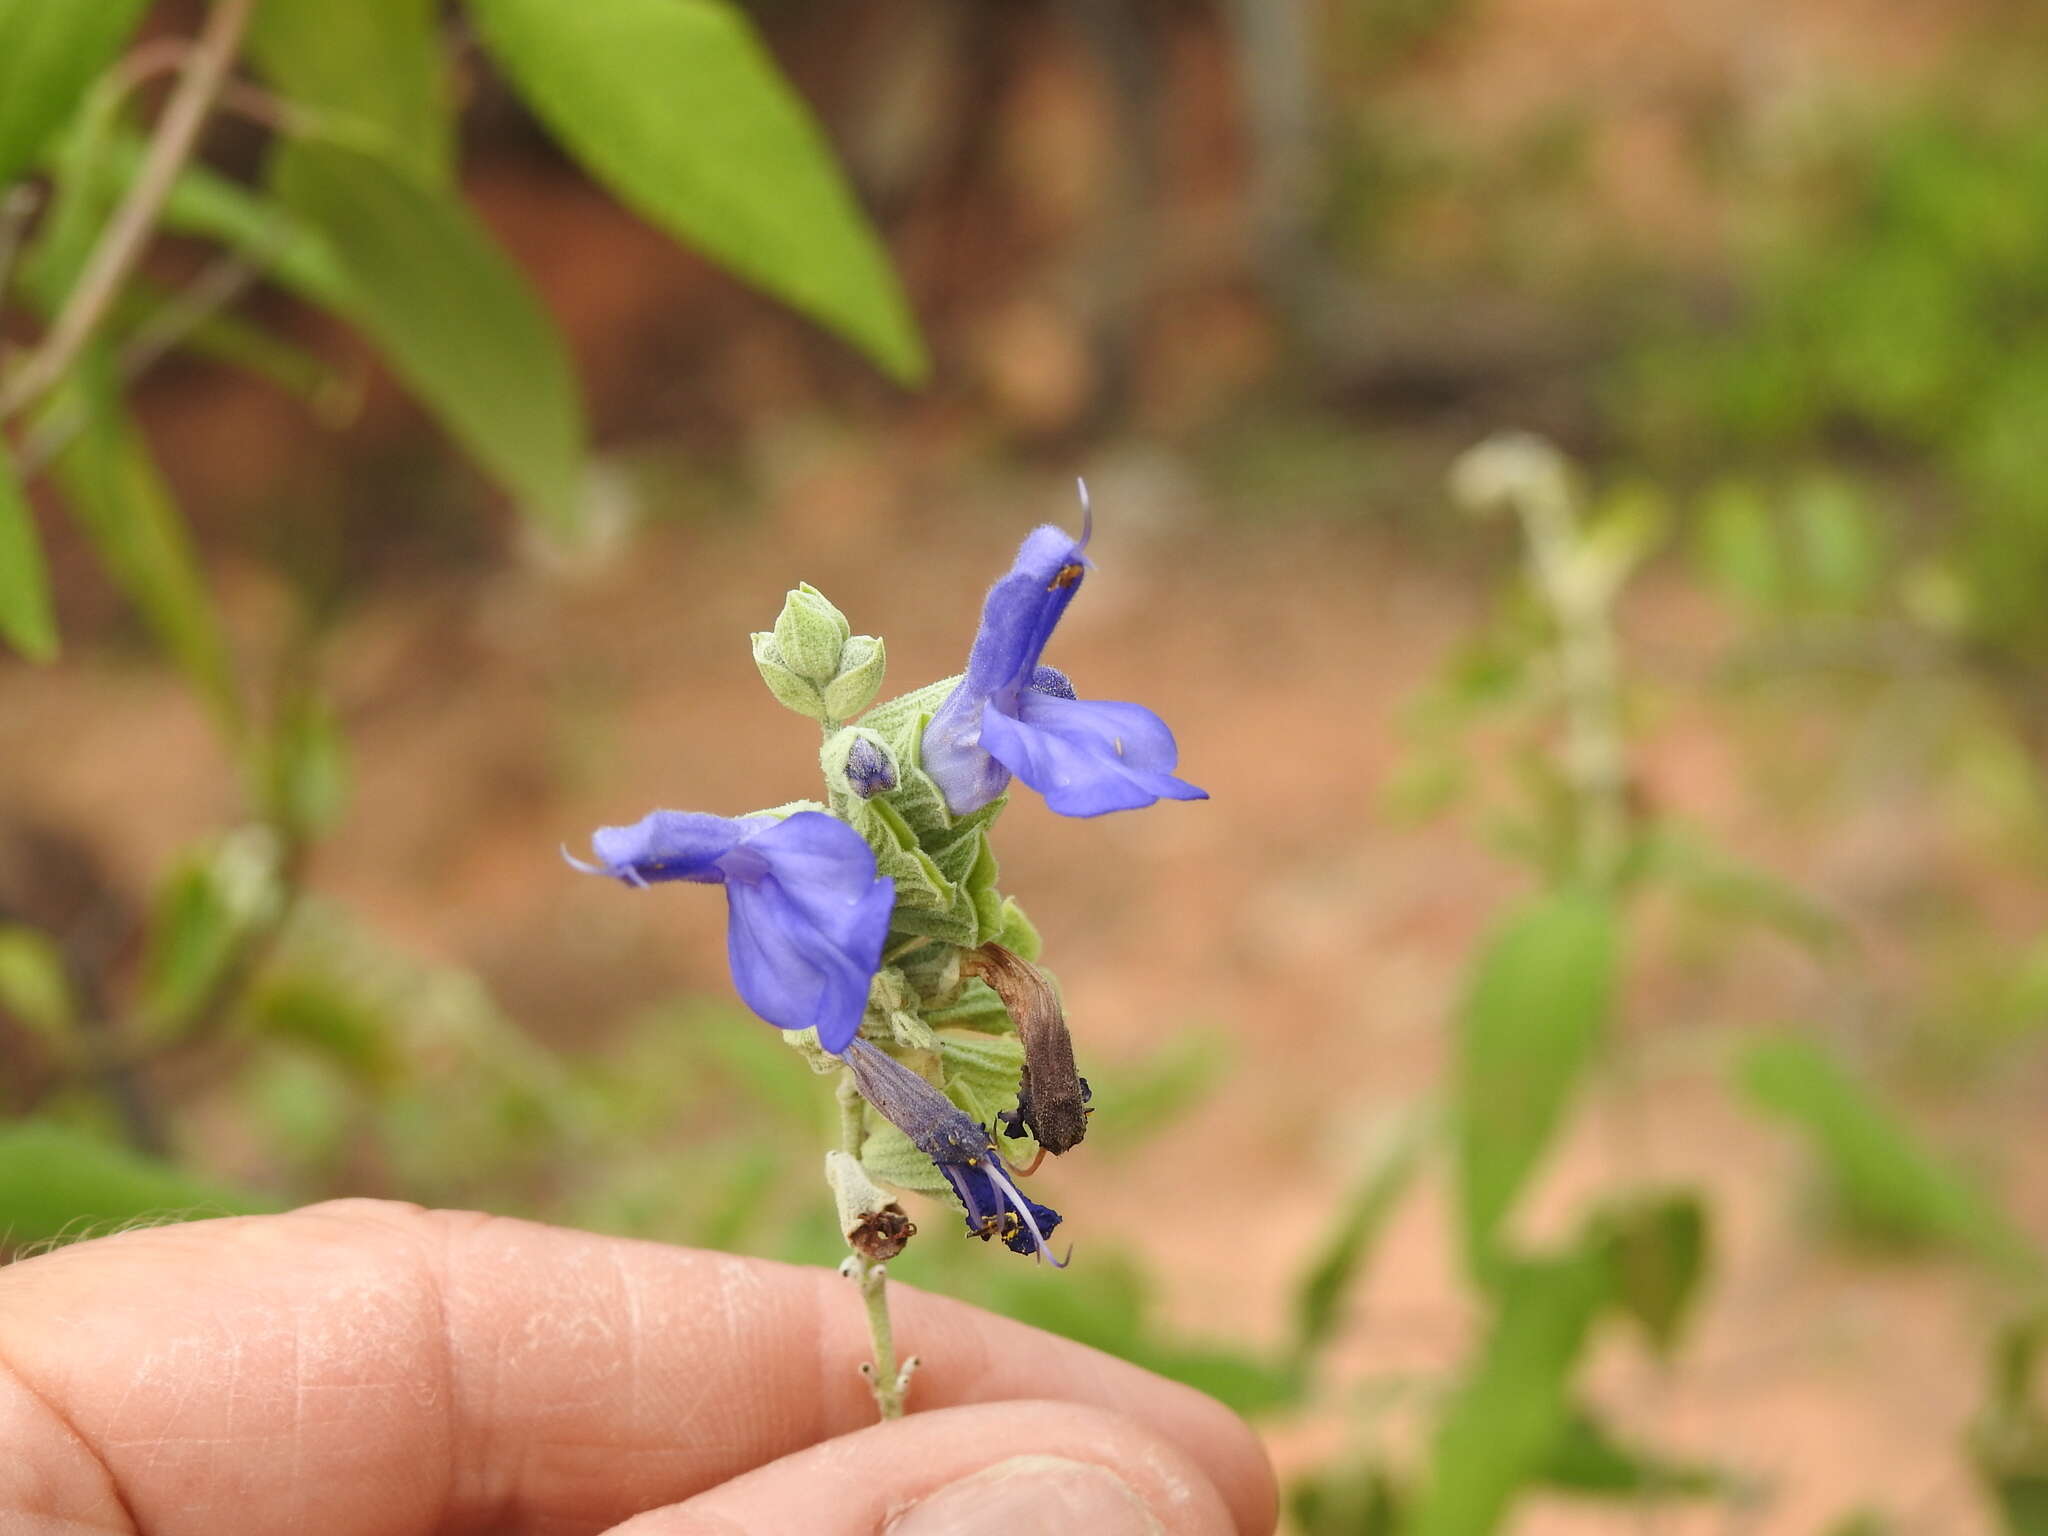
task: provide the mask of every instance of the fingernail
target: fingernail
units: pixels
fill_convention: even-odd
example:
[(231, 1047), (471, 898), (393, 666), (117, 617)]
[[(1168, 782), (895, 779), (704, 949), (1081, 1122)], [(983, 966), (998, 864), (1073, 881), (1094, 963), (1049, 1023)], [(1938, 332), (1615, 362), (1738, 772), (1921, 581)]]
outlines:
[(886, 1536), (1065, 1536), (1079, 1531), (1098, 1536), (1162, 1536), (1163, 1528), (1150, 1514), (1136, 1491), (1105, 1467), (1058, 1457), (1035, 1455), (1011, 1458), (937, 1490), (887, 1526)]

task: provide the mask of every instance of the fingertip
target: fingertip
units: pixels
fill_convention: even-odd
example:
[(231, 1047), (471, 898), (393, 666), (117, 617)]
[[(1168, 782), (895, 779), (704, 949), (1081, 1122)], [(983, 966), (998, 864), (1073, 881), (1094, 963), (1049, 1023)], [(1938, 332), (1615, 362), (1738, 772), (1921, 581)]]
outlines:
[(614, 1528), (614, 1536), (732, 1536), (801, 1531), (808, 1536), (937, 1536), (987, 1536), (1031, 1530), (1087, 1531), (1092, 1536), (1229, 1536), (1260, 1531), (1242, 1526), (1204, 1467), (1176, 1442), (1126, 1415), (1065, 1402), (1015, 1401), (940, 1409), (855, 1431), (789, 1455), (675, 1506), (648, 1512)]

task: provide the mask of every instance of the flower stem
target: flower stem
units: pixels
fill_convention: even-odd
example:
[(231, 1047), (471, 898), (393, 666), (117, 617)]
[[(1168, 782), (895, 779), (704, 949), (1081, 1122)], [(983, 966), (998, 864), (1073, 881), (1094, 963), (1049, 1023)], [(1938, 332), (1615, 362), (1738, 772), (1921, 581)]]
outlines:
[[(869, 1384), (879, 1415), (885, 1421), (902, 1417), (910, 1379), (919, 1361), (913, 1356), (898, 1367), (886, 1289), (887, 1279), (886, 1265), (851, 1250), (840, 1271), (856, 1281), (865, 1307), (873, 1358), (861, 1365), (861, 1374)], [(842, 1075), (839, 1087), (842, 1151), (858, 1159), (865, 1136), (864, 1103), (849, 1075)]]

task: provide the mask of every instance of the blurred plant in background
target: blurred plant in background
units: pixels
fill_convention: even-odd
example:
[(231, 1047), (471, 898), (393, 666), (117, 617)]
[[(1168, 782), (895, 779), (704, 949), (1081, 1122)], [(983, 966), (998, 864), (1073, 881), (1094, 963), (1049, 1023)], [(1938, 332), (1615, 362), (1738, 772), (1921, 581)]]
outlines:
[[(455, 1194), (465, 1165), (497, 1170), (516, 1143), (538, 1167), (607, 1119), (557, 1062), (519, 1038), (467, 977), (420, 975), (337, 912), (307, 908), (303, 881), (309, 849), (342, 813), (346, 750), (320, 683), (320, 633), (332, 603), (308, 588), (269, 657), (238, 654), (170, 493), (124, 400), (140, 377), (182, 351), (254, 371), (338, 421), (354, 393), (321, 359), (235, 309), (251, 287), (270, 282), (366, 334), (413, 393), (550, 538), (574, 540), (585, 500), (585, 422), (566, 348), (519, 272), (464, 202), (454, 176), (461, 54), (480, 47), (592, 176), (656, 225), (829, 326), (905, 382), (925, 371), (923, 348), (887, 261), (816, 128), (737, 9), (713, 0), (612, 0), (574, 8), (501, 0), (466, 5), (459, 39), (432, 0), (380, 0), (339, 10), (301, 0), (216, 0), (194, 36), (159, 35), (125, 52), (145, 16), (141, 0), (76, 7), (21, 0), (0, 10), (0, 301), (42, 321), (33, 339), (1, 354), (0, 633), (29, 657), (51, 659), (59, 643), (26, 487), (43, 480), (206, 705), (226, 750), (242, 767), (250, 819), (181, 862), (132, 933), (59, 933), (26, 921), (0, 929), (0, 995), (19, 1027), (9, 1162), (34, 1198), (5, 1222), (12, 1243), (41, 1241), (77, 1222), (224, 1198), (157, 1161), (181, 1139), (167, 1121), (161, 1086), (182, 1070), (242, 1071), (282, 1139), (277, 1197), (300, 1197), (333, 1176), (344, 1137), (386, 1131), (389, 1156), (432, 1164), (429, 1187)], [(196, 152), (214, 116), (253, 122), (266, 136), (252, 181), (214, 170)], [(451, 1055), (486, 1081), (465, 1105), (498, 1125), (457, 1126), (421, 1079)], [(162, 235), (196, 247), (191, 277), (168, 289), (145, 261)], [(112, 953), (140, 944), (133, 984), (99, 972)], [(67, 1185), (37, 1192), (38, 1171), (62, 1159)], [(467, 1157), (429, 1157), (410, 1138), (469, 1149)], [(172, 81), (153, 120), (143, 110), (152, 86)]]
[[(332, 676), (338, 636), (389, 584), (346, 506), (395, 494), (369, 534), (484, 546), (485, 499), (418, 456), (309, 474), (238, 542), (178, 482), (154, 400), (234, 370), (336, 429), (376, 413), (376, 389), (303, 314), (355, 332), (519, 516), (552, 581), (614, 538), (621, 465), (589, 461), (605, 331), (654, 330), (629, 241), (574, 243), (542, 310), (531, 229), (624, 208), (835, 334), (891, 381), (921, 380), (926, 348), (863, 206), (884, 219), (946, 386), (899, 421), (713, 290), (623, 378), (615, 418), (675, 439), (663, 494), (752, 540), (848, 527), (938, 559), (946, 525), (1032, 501), (1087, 454), (1131, 484), (1116, 537), (1158, 538), (1161, 570), (1223, 566), (1202, 623), (1234, 636), (1174, 684), (1218, 683), (1207, 743), (1261, 738), (1216, 804), (1221, 846), (1192, 845), (1234, 903), (1184, 903), (1208, 987), (1285, 997), (1399, 1056), (1400, 971), (1445, 948), (1456, 1003), (1427, 1013), (1429, 1083), (1333, 1082), (1309, 1019), (1144, 1019), (1146, 1045), (1092, 1072), (1091, 1148), (1161, 1200), (1207, 1174), (1198, 1145), (1273, 1081), (1283, 1124), (1252, 1127), (1260, 1207), (1198, 1233), (1288, 1306), (1200, 1335), (1151, 1209), (1057, 1276), (958, 1243), (913, 1245), (891, 1271), (1084, 1340), (1217, 1394), (1273, 1430), (1301, 1533), (1473, 1533), (1626, 1499), (1635, 1518), (1850, 1535), (1928, 1529), (1914, 1506), (1839, 1481), (1862, 1442), (1757, 1468), (1670, 1405), (1726, 1365), (1730, 1281), (1769, 1211), (1797, 1233), (1842, 1313), (1901, 1274), (1938, 1276), (1975, 1341), (1931, 1367), (1898, 1336), (1869, 1345), (1912, 1403), (1914, 1464), (1948, 1469), (1929, 1502), (2024, 1534), (2046, 1529), (2036, 1101), (2048, 1015), (2044, 405), (2048, 405), (2048, 137), (2039, 18), (1997, 3), (1914, 17), (1819, 5), (1794, 18), (1611, 7), (1593, 20), (1479, 0), (1363, 5), (764, 3), (753, 21), (719, 0), (0, 2), (0, 638), (38, 660), (92, 627), (83, 549), (198, 700), (242, 788), (216, 831), (162, 868), (120, 862), (96, 827), (9, 816), (0, 846), (0, 1243), (17, 1252), (121, 1222), (377, 1191), (829, 1265), (841, 1255), (814, 1185), (831, 1109), (770, 1033), (710, 998), (578, 1007), (545, 1044), (492, 967), (319, 878), (367, 770)], [(1698, 1065), (1719, 1137), (1796, 1137), (1807, 1180), (1731, 1190), (1709, 1146), (1667, 1179), (1672, 1056)], [(1429, 1271), (1451, 1319), (1429, 1369), (1384, 1363), (1376, 1286), (1395, 1259)], [(1846, 1423), (1857, 1377), (1816, 1384), (1837, 1314), (1809, 1307), (1742, 1334)], [(586, 184), (536, 213), (455, 175), (489, 135)], [(580, 761), (613, 746), (591, 660), (543, 674), (567, 727), (519, 751)], [(1384, 877), (1341, 860), (1377, 789), (1372, 845), (1428, 850), (1397, 921), (1354, 894)], [(1376, 753), (1371, 681), (1446, 650), (1391, 763)], [(1462, 889), (1447, 920), (1428, 892), (1505, 863), (1530, 888), (1479, 936), (1459, 923), (1506, 886)], [(1287, 845), (1314, 741), (1343, 763), (1307, 852)], [(1496, 438), (1457, 462), (1453, 501), (1492, 520), (1441, 514), (1446, 461), (1502, 420), (1536, 421), (1557, 441)], [(1770, 1523), (1810, 1462), (1840, 1520)], [(705, 600), (733, 546), (688, 546), (673, 566)], [(1930, 1431), (1932, 1388), (1967, 1376), (1975, 1414)], [(1175, 595), (1145, 620), (1169, 655), (1195, 638)], [(242, 591), (234, 544), (256, 547), (282, 603)], [(1667, 727), (1706, 718), (1715, 738), (1674, 770)], [(56, 665), (94, 690), (104, 628)], [(943, 504), (923, 522), (875, 513), (893, 499)], [(1733, 1391), (1744, 1424), (1785, 1411)]]

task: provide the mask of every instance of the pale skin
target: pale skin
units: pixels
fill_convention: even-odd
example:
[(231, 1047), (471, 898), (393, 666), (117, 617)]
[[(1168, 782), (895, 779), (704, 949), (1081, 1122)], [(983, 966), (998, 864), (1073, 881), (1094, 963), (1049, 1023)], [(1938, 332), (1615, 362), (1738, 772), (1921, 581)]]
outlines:
[(861, 1536), (894, 1530), (967, 1530), (1002, 1502), (1010, 1532), (1108, 1529), (1127, 1500), (1131, 1526), (1181, 1536), (1268, 1536), (1274, 1525), (1275, 1487), (1264, 1454), (1243, 1423), (1211, 1400), (1112, 1358), (945, 1299), (891, 1286), (898, 1338), (922, 1357), (908, 1418), (876, 1426), (872, 1396), (855, 1370), (868, 1348), (860, 1305), (838, 1274), (550, 1228), (486, 1215), (348, 1200), (272, 1217), (235, 1218), (121, 1233), (0, 1269), (0, 1531), (12, 1536), (106, 1533), (349, 1536), (623, 1531), (631, 1536)]

